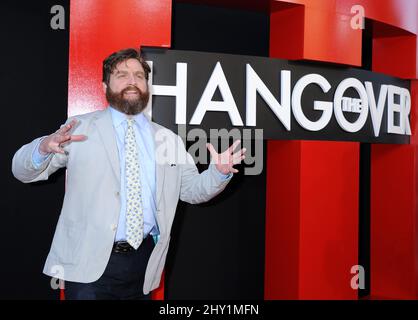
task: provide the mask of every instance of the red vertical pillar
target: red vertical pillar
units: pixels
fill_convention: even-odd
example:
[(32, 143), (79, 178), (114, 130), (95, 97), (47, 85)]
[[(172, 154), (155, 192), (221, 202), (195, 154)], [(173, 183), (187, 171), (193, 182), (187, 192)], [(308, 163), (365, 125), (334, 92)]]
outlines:
[[(68, 111), (69, 116), (80, 114), (102, 109), (106, 106), (102, 84), (102, 62), (106, 56), (113, 52), (124, 48), (145, 46), (170, 47), (171, 33), (172, 0), (122, 0), (71, 0), (70, 7), (70, 39), (69, 72)], [(155, 292), (154, 299), (163, 299), (164, 295), (163, 281), (161, 287)]]
[(279, 57), (283, 59), (303, 59), (359, 66), (361, 65), (361, 51), (362, 33), (361, 29), (352, 29), (350, 22), (352, 16), (349, 10), (337, 10), (337, 5), (335, 0), (324, 0), (320, 1), (310, 0), (287, 0), (285, 1), (271, 1), (270, 28), (270, 55), (273, 57)]
[(155, 0), (151, 1), (143, 0), (72, 0), (70, 4), (70, 45), (69, 68), (69, 87), (68, 110), (70, 116), (102, 109), (106, 106), (102, 85), (102, 62), (104, 58), (114, 51), (129, 47), (152, 46), (169, 47), (171, 39), (171, 0)]
[[(342, 142), (295, 141), (269, 141), (267, 155), (267, 177), (265, 294), (265, 299), (357, 299), (357, 291), (351, 288), (351, 267), (358, 264), (358, 217), (359, 179), (359, 143)], [(358, 34), (346, 27), (341, 28), (341, 15), (335, 13), (331, 2), (323, 2), (322, 8), (317, 1), (303, 1), (305, 5), (304, 10), (297, 6), (286, 7), (278, 5), (271, 8), (270, 53), (272, 57), (306, 59), (353, 64), (357, 64), (361, 55), (357, 50), (344, 50), (333, 44), (344, 42), (344, 46), (353, 46), (358, 49)], [(281, 28), (283, 21), (303, 22), (303, 27), (290, 28), (284, 33)], [(315, 35), (312, 41), (307, 35)], [(338, 32), (328, 32), (337, 28)], [(290, 38), (293, 45), (288, 46)]]
[(270, 140), (267, 145), (267, 160), (266, 213), (265, 246), (265, 276), (264, 293), (265, 299), (298, 299), (299, 295), (300, 235), (300, 219), (301, 147), (301, 143), (296, 141), (278, 141)]
[[(327, 165), (337, 150), (351, 154), (341, 163), (352, 171), (345, 185), (354, 187), (340, 199), (339, 205), (343, 205), (357, 193), (356, 181), (358, 174), (355, 162), (358, 157), (358, 146), (353, 148), (354, 144), (334, 143), (320, 153), (323, 142), (316, 142), (306, 148), (307, 142), (297, 142), (291, 147), (286, 143), (269, 141), (268, 175), (266, 248), (266, 298), (340, 297), (351, 294), (340, 287), (334, 292), (331, 284), (339, 284), (340, 276), (332, 270), (328, 275), (324, 272), (326, 259), (325, 248), (333, 238), (331, 230), (343, 222), (350, 227), (345, 233), (341, 243), (347, 248), (346, 257), (336, 254), (334, 258), (343, 264), (355, 257), (357, 251), (353, 247), (355, 230), (350, 228), (357, 223), (356, 203), (350, 208), (343, 208), (339, 220), (331, 217), (332, 206), (326, 207), (319, 216), (329, 222), (317, 237), (313, 236), (316, 225), (309, 201), (322, 200), (329, 189), (332, 193), (344, 187), (340, 179), (345, 179), (341, 167), (331, 166), (324, 174), (334, 173), (318, 188), (313, 188), (318, 168), (305, 161), (309, 155)], [(273, 2), (271, 16), (271, 56), (290, 59), (305, 59), (355, 65), (360, 65), (361, 49), (361, 31), (349, 28), (352, 15), (350, 11), (355, 4), (363, 7), (365, 16), (373, 21), (373, 70), (399, 77), (417, 79), (418, 73), (417, 53), (418, 49), (417, 35), (418, 23), (416, 15), (418, 1), (398, 0), (383, 0), (378, 3), (371, 0), (350, 0), (328, 1), (291, 0)], [(416, 109), (418, 105), (417, 81), (413, 80), (411, 89), (412, 97), (411, 125), (412, 129), (411, 145), (372, 145), (371, 202), (371, 297), (406, 298), (417, 298), (417, 202), (417, 124)], [(275, 272), (287, 270), (286, 280), (281, 280)], [(316, 271), (324, 283), (311, 278)], [(292, 166), (284, 171), (276, 166), (287, 166), (291, 162)], [(286, 183), (292, 188), (283, 191), (282, 183)], [(293, 192), (291, 197), (282, 196), (286, 193)], [(298, 26), (289, 29), (291, 23)], [(307, 263), (313, 261), (314, 265), (310, 267)], [(311, 172), (307, 177), (302, 172)], [(342, 270), (337, 265), (334, 270)]]
[(417, 235), (417, 183), (418, 179), (417, 172), (417, 137), (418, 80), (414, 80), (411, 84), (412, 102), (411, 127), (413, 134), (410, 145), (381, 145), (377, 144), (372, 146), (371, 199), (371, 296), (377, 298), (406, 299), (417, 299), (417, 254), (418, 250)]
[[(417, 251), (417, 148), (418, 144), (417, 123), (418, 93), (418, 80), (413, 80), (411, 84), (411, 126), (412, 136), (410, 145), (384, 145), (376, 144), (372, 146), (371, 163), (371, 297), (378, 298), (405, 299), (418, 299), (417, 286)], [(373, 71), (381, 72), (406, 79), (413, 79), (418, 77), (417, 66), (417, 43), (418, 20), (416, 14), (418, 7), (418, 1), (387, 1), (388, 5), (377, 8), (366, 8), (380, 21), (390, 21), (391, 25), (374, 22), (373, 41)]]
[(265, 299), (356, 299), (358, 293), (350, 287), (351, 275), (350, 271), (352, 266), (356, 265), (358, 260), (358, 199), (359, 143), (346, 143), (307, 141), (269, 141), (267, 157), (267, 176), (266, 236)]

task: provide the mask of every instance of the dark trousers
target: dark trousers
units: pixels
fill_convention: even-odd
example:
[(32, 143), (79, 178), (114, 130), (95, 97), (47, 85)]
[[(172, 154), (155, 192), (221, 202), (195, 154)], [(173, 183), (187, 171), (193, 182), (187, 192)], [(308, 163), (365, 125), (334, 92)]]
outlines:
[(90, 283), (81, 283), (65, 281), (65, 300), (151, 300), (151, 294), (143, 295), (143, 285), (146, 267), (150, 256), (154, 246), (154, 241), (152, 236), (148, 236), (141, 244), (138, 249), (128, 252), (112, 252), (107, 266), (102, 276), (97, 281)]

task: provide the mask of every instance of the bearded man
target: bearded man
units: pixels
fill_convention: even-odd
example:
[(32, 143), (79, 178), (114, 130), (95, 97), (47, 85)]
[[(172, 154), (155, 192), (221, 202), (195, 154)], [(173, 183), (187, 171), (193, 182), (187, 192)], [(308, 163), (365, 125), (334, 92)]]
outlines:
[(179, 199), (191, 203), (203, 203), (222, 192), (237, 170), (232, 166), (244, 160), (245, 148), (233, 153), (240, 141), (235, 141), (225, 152), (218, 154), (211, 144), (206, 144), (213, 159), (207, 170), (199, 173), (191, 156), (186, 150), (180, 137), (171, 131), (153, 122), (143, 111), (147, 105), (150, 96), (148, 81), (150, 68), (136, 49), (124, 49), (112, 54), (103, 61), (103, 86), (109, 106), (103, 110), (72, 117), (53, 134), (38, 138), (20, 148), (13, 157), (12, 170), (15, 177), (25, 183), (45, 180), (60, 168), (67, 168), (67, 177), (65, 197), (53, 240), (44, 268), (45, 274), (55, 277), (57, 268), (62, 268), (63, 272), (58, 277), (65, 281), (65, 299), (150, 299), (150, 292), (159, 286), (170, 241), (170, 233), (177, 205)]

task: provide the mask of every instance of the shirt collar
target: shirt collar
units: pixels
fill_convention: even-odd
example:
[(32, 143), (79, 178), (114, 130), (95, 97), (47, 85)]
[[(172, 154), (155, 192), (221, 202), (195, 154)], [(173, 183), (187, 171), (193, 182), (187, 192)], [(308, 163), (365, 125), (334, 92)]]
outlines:
[[(111, 112), (113, 124), (116, 129), (119, 126), (127, 119), (127, 115), (123, 113), (111, 106), (109, 106)], [(147, 121), (147, 119), (143, 113), (142, 112), (132, 117), (140, 128), (146, 125)]]

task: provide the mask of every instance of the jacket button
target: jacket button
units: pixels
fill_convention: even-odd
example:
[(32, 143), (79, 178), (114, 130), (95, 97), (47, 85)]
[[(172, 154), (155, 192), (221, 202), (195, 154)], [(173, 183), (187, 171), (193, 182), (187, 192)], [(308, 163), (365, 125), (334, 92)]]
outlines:
[(120, 193), (117, 191), (116, 193), (115, 191), (115, 196), (118, 197), (119, 197)]
[(111, 229), (112, 231), (116, 231), (117, 227), (115, 224), (111, 224)]

